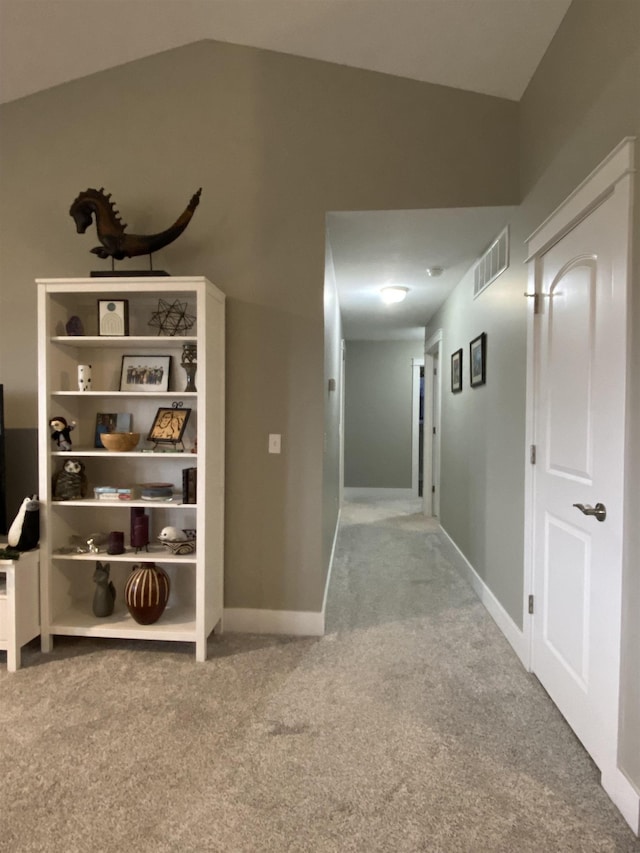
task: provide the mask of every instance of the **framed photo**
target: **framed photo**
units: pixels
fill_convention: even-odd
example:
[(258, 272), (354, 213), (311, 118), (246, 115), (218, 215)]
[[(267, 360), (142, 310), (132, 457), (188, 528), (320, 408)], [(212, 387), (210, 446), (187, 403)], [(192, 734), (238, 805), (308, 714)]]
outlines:
[(463, 352), (462, 347), (452, 354), (451, 359), (451, 392), (456, 393), (462, 391), (462, 374)]
[(171, 355), (123, 355), (119, 391), (151, 392), (155, 393), (169, 390), (169, 377), (171, 361)]
[(470, 384), (473, 387), (485, 384), (486, 378), (486, 333), (482, 333), (470, 342)]
[(164, 408), (160, 407), (157, 411), (147, 440), (157, 443), (181, 443), (183, 435), (191, 412), (191, 408)]
[(104, 336), (129, 336), (129, 305), (128, 300), (98, 300), (98, 334)]
[(117, 432), (131, 432), (132, 417), (130, 413), (97, 413), (96, 418), (96, 425), (94, 441), (94, 447), (102, 449), (103, 447), (100, 437), (101, 434)]

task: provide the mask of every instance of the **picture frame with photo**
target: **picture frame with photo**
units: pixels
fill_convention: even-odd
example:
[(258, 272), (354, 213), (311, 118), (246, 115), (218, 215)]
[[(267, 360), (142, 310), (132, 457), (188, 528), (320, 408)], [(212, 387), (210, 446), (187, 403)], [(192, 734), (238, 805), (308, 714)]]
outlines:
[(103, 450), (103, 445), (100, 438), (101, 434), (109, 433), (131, 432), (132, 416), (130, 413), (103, 413), (99, 412), (96, 416), (96, 425), (94, 441), (94, 446)]
[(483, 332), (471, 341), (470, 346), (470, 383), (472, 387), (476, 387), (485, 384), (486, 380), (486, 347), (487, 335)]
[(165, 392), (169, 390), (169, 381), (172, 357), (168, 355), (123, 355), (119, 391), (147, 392), (152, 393)]
[(461, 347), (451, 355), (451, 390), (454, 394), (462, 391), (463, 351)]
[(173, 407), (160, 407), (157, 411), (147, 439), (156, 444), (171, 444), (175, 445), (181, 443), (189, 418), (191, 412), (191, 408)]
[(111, 299), (97, 299), (98, 313), (98, 334), (101, 336), (129, 336), (129, 302), (125, 299), (121, 300)]

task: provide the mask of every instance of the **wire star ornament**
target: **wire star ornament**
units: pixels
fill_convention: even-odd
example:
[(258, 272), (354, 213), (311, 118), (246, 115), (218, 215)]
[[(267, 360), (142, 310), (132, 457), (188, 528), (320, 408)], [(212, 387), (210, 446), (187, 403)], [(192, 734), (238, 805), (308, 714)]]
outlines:
[(181, 334), (184, 335), (195, 323), (195, 316), (187, 313), (187, 303), (177, 300), (170, 302), (160, 298), (158, 302), (158, 310), (152, 313), (151, 318), (147, 325), (158, 328), (158, 335), (176, 336)]

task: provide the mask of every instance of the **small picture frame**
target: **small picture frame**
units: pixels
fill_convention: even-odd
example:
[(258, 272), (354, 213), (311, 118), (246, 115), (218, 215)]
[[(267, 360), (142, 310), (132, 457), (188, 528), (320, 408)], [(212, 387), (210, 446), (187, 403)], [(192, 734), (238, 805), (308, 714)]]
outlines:
[(105, 413), (99, 412), (96, 416), (96, 425), (94, 441), (94, 447), (102, 449), (103, 445), (100, 438), (101, 434), (119, 432), (131, 432), (132, 416), (130, 413)]
[(174, 444), (181, 443), (184, 432), (191, 412), (191, 408), (167, 407), (161, 407), (157, 411), (150, 431), (147, 440), (156, 443), (167, 443)]
[(486, 343), (487, 337), (486, 333), (482, 333), (470, 342), (470, 383), (472, 387), (483, 385), (486, 381)]
[(451, 359), (451, 390), (454, 394), (462, 391), (462, 378), (463, 356), (463, 350), (461, 348), (452, 354)]
[(152, 393), (165, 392), (169, 390), (169, 378), (171, 362), (171, 355), (123, 355), (119, 391), (148, 392)]
[(128, 300), (108, 300), (97, 299), (98, 311), (98, 334), (101, 336), (129, 336), (129, 305)]

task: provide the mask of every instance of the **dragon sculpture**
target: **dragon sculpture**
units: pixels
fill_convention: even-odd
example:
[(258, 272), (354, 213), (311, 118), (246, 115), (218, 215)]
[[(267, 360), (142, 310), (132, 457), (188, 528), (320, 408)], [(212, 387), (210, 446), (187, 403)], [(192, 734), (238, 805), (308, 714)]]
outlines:
[(200, 201), (201, 188), (192, 196), (186, 208), (173, 225), (161, 232), (151, 235), (126, 234), (127, 225), (123, 223), (111, 199), (111, 194), (104, 194), (104, 187), (98, 190), (90, 188), (79, 194), (72, 204), (69, 212), (75, 221), (78, 233), (85, 233), (95, 217), (97, 235), (102, 245), (91, 249), (92, 253), (103, 259), (110, 257), (116, 260), (143, 255), (150, 255), (171, 243), (184, 231)]

